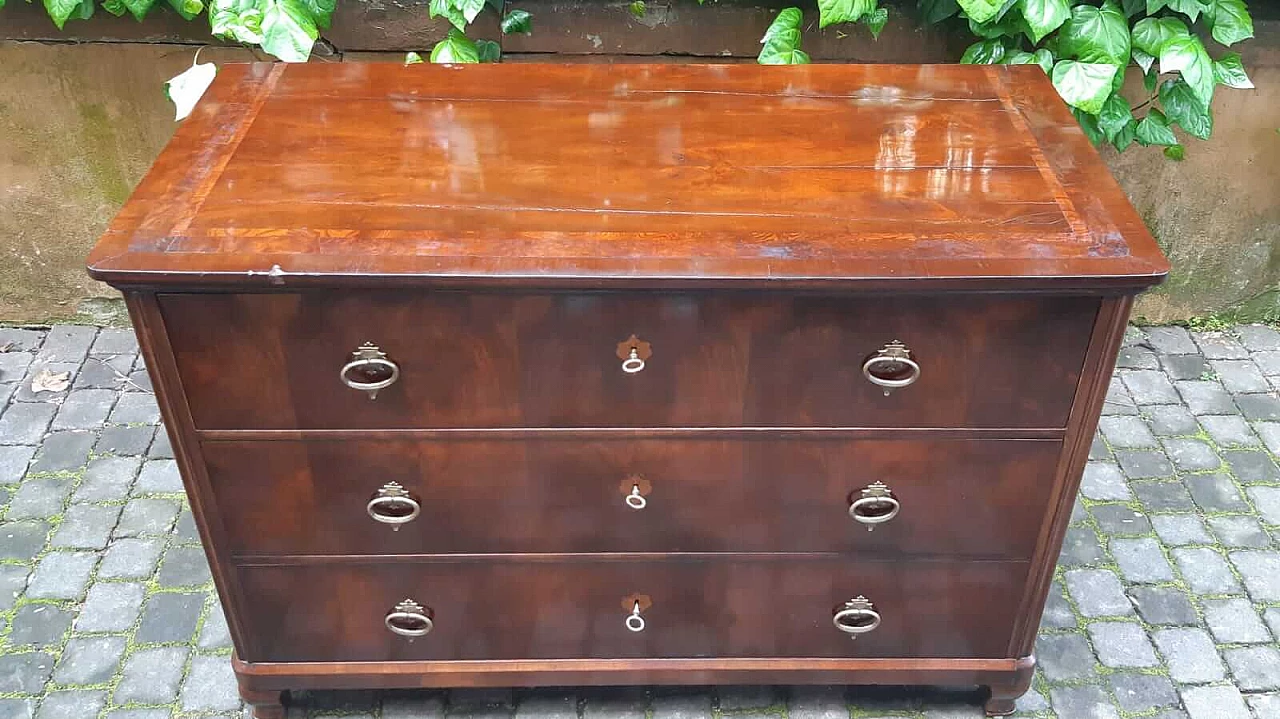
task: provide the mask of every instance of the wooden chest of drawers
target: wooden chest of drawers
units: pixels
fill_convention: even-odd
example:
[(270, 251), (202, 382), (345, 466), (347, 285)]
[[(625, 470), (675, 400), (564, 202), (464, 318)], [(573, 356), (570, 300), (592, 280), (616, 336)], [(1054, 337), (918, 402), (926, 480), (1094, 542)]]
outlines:
[(279, 717), (287, 689), (495, 685), (699, 683), (928, 683), (990, 686), (989, 713), (1008, 713), (1031, 679), (1034, 635), (1133, 295), (1163, 278), (1167, 263), (1038, 67), (865, 67), (228, 65), (92, 253), (89, 272), (125, 291), (229, 621), (242, 693), (260, 718)]

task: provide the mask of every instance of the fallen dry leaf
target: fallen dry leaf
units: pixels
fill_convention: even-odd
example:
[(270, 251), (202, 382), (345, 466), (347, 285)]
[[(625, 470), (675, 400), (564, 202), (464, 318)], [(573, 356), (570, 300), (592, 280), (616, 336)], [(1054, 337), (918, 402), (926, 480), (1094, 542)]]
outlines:
[(70, 372), (53, 372), (46, 368), (39, 371), (36, 376), (32, 379), (31, 386), (32, 393), (45, 392), (60, 392), (66, 389), (70, 383)]

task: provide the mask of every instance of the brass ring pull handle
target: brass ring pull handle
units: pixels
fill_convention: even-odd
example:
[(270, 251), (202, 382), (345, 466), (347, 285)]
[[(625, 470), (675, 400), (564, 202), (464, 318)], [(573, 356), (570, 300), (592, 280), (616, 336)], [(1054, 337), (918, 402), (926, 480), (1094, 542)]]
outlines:
[(624, 500), (627, 506), (635, 510), (643, 510), (647, 505), (647, 498), (642, 495), (639, 485), (633, 485), (630, 493), (625, 496)]
[(867, 525), (868, 531), (872, 531), (876, 525), (885, 523), (897, 516), (901, 508), (901, 503), (892, 493), (888, 486), (878, 480), (860, 491), (860, 496), (851, 502), (848, 511), (851, 518), (862, 524)]
[(651, 343), (641, 340), (634, 334), (627, 339), (617, 345), (616, 353), (618, 358), (622, 360), (621, 367), (626, 374), (635, 374), (645, 369), (647, 360), (652, 356)]
[(405, 599), (394, 607), (384, 618), (384, 624), (392, 632), (400, 636), (411, 638), (421, 637), (429, 633), (433, 628), (432, 611), (410, 599)]
[(874, 609), (874, 605), (862, 595), (836, 608), (833, 617), (833, 623), (836, 628), (856, 639), (858, 635), (868, 633), (879, 627), (881, 623), (881, 615)]
[(388, 359), (386, 354), (372, 343), (366, 343), (352, 353), (353, 358), (340, 369), (340, 380), (349, 388), (367, 392), (371, 400), (376, 399), (379, 390), (389, 387), (397, 381), (400, 371), (396, 363)]
[(869, 381), (885, 389), (886, 396), (893, 389), (906, 387), (916, 382), (921, 374), (921, 367), (912, 357), (912, 352), (902, 342), (895, 340), (869, 356), (863, 363), (862, 370), (864, 377)]
[(379, 489), (366, 505), (366, 510), (370, 517), (376, 521), (385, 524), (392, 525), (393, 530), (398, 531), (400, 526), (413, 520), (418, 517), (421, 511), (421, 503), (399, 484), (395, 482), (388, 482)]
[(636, 601), (633, 606), (631, 613), (625, 618), (625, 625), (628, 630), (632, 632), (642, 632), (646, 627), (646, 621), (641, 615), (641, 609), (640, 602)]

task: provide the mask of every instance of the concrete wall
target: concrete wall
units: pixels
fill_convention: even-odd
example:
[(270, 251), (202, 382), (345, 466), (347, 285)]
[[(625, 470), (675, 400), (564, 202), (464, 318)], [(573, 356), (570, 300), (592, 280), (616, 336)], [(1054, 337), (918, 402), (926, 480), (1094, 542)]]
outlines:
[[(88, 280), (82, 269), (83, 256), (173, 131), (172, 109), (162, 92), (162, 82), (190, 64), (196, 49), (208, 40), (206, 27), (163, 12), (143, 23), (107, 17), (68, 23), (66, 33), (55, 30), (37, 3), (10, 2), (0, 13), (0, 322), (41, 322), (113, 311), (112, 291)], [(1257, 91), (1220, 90), (1215, 103), (1217, 129), (1211, 142), (1190, 141), (1185, 162), (1168, 162), (1157, 149), (1133, 148), (1122, 156), (1108, 152), (1107, 161), (1175, 263), (1170, 283), (1142, 299), (1136, 313), (1152, 321), (1170, 321), (1247, 306), (1253, 317), (1280, 312), (1280, 42), (1280, 20), (1258, 20), (1258, 38), (1241, 47)], [(793, 3), (771, 0), (697, 4), (696, 0), (650, 1), (644, 18), (632, 17), (626, 3), (589, 0), (537, 0), (511, 4), (534, 13), (534, 35), (501, 37), (492, 13), (485, 12), (472, 34), (501, 40), (507, 61), (687, 62), (694, 61), (749, 62), (758, 51), (758, 40), (777, 9)], [(405, 50), (427, 50), (447, 29), (443, 23), (428, 19), (427, 0), (342, 0), (330, 31), (317, 49), (317, 61), (400, 61)], [(877, 43), (862, 27), (810, 29), (803, 44), (817, 62), (948, 62), (958, 57), (964, 43), (956, 37), (916, 27), (909, 12), (898, 11)], [(218, 62), (253, 59), (245, 48), (211, 47), (200, 57)]]

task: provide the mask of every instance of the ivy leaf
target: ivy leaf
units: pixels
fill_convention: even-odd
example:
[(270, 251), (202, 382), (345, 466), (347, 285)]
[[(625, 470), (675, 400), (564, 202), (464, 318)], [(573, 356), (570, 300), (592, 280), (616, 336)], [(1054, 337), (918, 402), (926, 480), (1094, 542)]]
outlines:
[(501, 55), (501, 47), (499, 43), (495, 41), (484, 39), (474, 41), (478, 52), (479, 62), (484, 63), (496, 63), (500, 61)]
[[(122, 0), (102, 0), (102, 6), (105, 11), (117, 17), (122, 16), (129, 11)], [(3, 7), (3, 3), (0, 3), (0, 7)]]
[(429, 16), (433, 18), (441, 16), (445, 17), (453, 26), (461, 31), (465, 31), (468, 22), (462, 10), (455, 6), (452, 0), (430, 0), (429, 7)]
[(1138, 65), (1144, 74), (1149, 72), (1156, 59), (1156, 58), (1135, 46), (1131, 50), (1131, 56), (1135, 64)]
[(310, 11), (314, 22), (319, 29), (328, 29), (330, 26), (330, 20), (332, 15), (336, 8), (336, 4), (337, 0), (304, 0), (304, 3)]
[(881, 7), (877, 7), (874, 11), (863, 16), (862, 21), (866, 24), (874, 39), (877, 40), (879, 35), (886, 25), (889, 19), (889, 12), (887, 8)]
[(1212, 4), (1206, 12), (1206, 20), (1210, 27), (1212, 36), (1217, 42), (1227, 46), (1254, 36), (1254, 28), (1252, 19), (1243, 0), (1212, 0)]
[(1101, 110), (1104, 102), (1112, 90), (1111, 85), (1118, 69), (1115, 65), (1107, 63), (1083, 63), (1070, 60), (1061, 60), (1053, 67), (1052, 80), (1060, 95), (1069, 105), (1092, 115), (1097, 115)]
[(262, 43), (262, 11), (258, 6), (257, 0), (213, 0), (209, 8), (209, 17), (212, 35), (220, 38), (255, 45)]
[(1042, 38), (1058, 28), (1070, 17), (1070, 10), (1068, 0), (1020, 0), (1022, 8), (1022, 13), (1031, 32), (1030, 36), (1033, 43), (1038, 43)]
[(1123, 67), (1130, 60), (1130, 35), (1127, 20), (1124, 15), (1112, 0), (1107, 0), (1101, 8), (1080, 4), (1072, 9), (1070, 19), (1063, 24), (1058, 35), (1058, 54), (1065, 57), (1073, 57), (1086, 64), (1107, 63)]
[(918, 6), (922, 19), (929, 24), (936, 24), (957, 14), (960, 8), (956, 0), (918, 0)]
[(1002, 5), (1001, 0), (957, 0), (960, 7), (973, 22), (980, 23), (985, 23), (996, 17)]
[(504, 16), (501, 22), (501, 29), (504, 34), (512, 34), (517, 33), (530, 34), (532, 31), (532, 16), (528, 11), (517, 9), (509, 12)]
[(1183, 78), (1167, 80), (1160, 85), (1158, 96), (1164, 112), (1168, 120), (1179, 125), (1190, 134), (1200, 139), (1208, 139), (1213, 130), (1213, 119), (1211, 110), (1201, 102)]
[(1082, 129), (1092, 144), (1096, 146), (1100, 144), (1104, 138), (1098, 124), (1097, 118), (1094, 116), (1074, 108), (1072, 111)]
[(1131, 118), (1129, 122), (1116, 134), (1112, 141), (1117, 150), (1122, 152), (1132, 145), (1136, 138), (1136, 130), (1138, 123), (1136, 120)]
[(824, 28), (833, 24), (858, 21), (863, 15), (873, 12), (876, 5), (876, 0), (818, 0), (818, 5), (820, 16), (819, 27)]
[(1164, 115), (1157, 109), (1151, 109), (1143, 120), (1138, 123), (1136, 130), (1136, 141), (1145, 146), (1158, 145), (1168, 146), (1178, 144), (1175, 136), (1168, 126), (1168, 122)]
[(631, 15), (639, 20), (647, 14), (647, 6), (645, 0), (635, 0), (629, 4), (628, 8)]
[(262, 0), (263, 14), (261, 23), (262, 35), (261, 47), (265, 51), (285, 62), (306, 62), (319, 33), (310, 9), (303, 0)]
[(1185, 37), (1177, 37), (1166, 41), (1159, 54), (1161, 74), (1180, 72), (1187, 83), (1206, 106), (1210, 105), (1215, 84), (1214, 79), (1212, 62), (1200, 39), (1192, 35)]
[(802, 13), (798, 8), (790, 7), (781, 10), (761, 39), (763, 46), (757, 60), (759, 64), (805, 64), (809, 62), (809, 56), (800, 49)]
[(1038, 64), (1047, 74), (1052, 71), (1054, 60), (1051, 53), (1046, 48), (1041, 48), (1032, 53), (1021, 51), (1016, 51), (1006, 54), (1001, 62), (1003, 64)]
[(168, 4), (186, 20), (192, 20), (204, 10), (204, 3), (200, 0), (167, 0)]
[(1145, 9), (1145, 0), (1122, 0), (1122, 8), (1127, 18), (1128, 17), (1132, 17), (1144, 11)]
[(1134, 26), (1132, 32), (1132, 43), (1133, 47), (1151, 56), (1158, 56), (1166, 42), (1172, 39), (1182, 37), (1188, 37), (1190, 33), (1186, 23), (1180, 19), (1175, 17), (1149, 18), (1138, 21)]
[(462, 31), (455, 28), (450, 28), (448, 35), (434, 46), (430, 56), (430, 62), (438, 63), (474, 64), (480, 61), (479, 50), (474, 42), (467, 37)]
[(1098, 125), (1107, 140), (1113, 141), (1119, 132), (1134, 121), (1130, 105), (1126, 99), (1117, 93), (1113, 93), (1103, 105), (1098, 117)]
[(1214, 77), (1217, 82), (1226, 86), (1239, 89), (1250, 89), (1255, 86), (1248, 77), (1243, 67), (1239, 53), (1228, 53), (1213, 61)]
[(1180, 143), (1166, 147), (1162, 153), (1168, 158), (1175, 161), (1183, 161), (1185, 154), (1184, 148)]
[(473, 22), (475, 18), (485, 8), (485, 0), (452, 0), (453, 4), (460, 10), (465, 18), (467, 23)]
[(82, 0), (42, 0), (47, 13), (58, 29), (62, 29), (65, 23), (79, 8)]
[[(1188, 16), (1192, 22), (1196, 21), (1201, 13), (1207, 9), (1206, 6), (1214, 0), (1207, 0), (1205, 3), (1200, 0), (1163, 0), (1161, 4), (1165, 7)], [(1148, 7), (1152, 3), (1148, 0)]]
[(419, 53), (410, 51), (406, 53), (404, 63), (406, 66), (416, 64), (422, 64), (424, 61)]
[(991, 39), (977, 42), (967, 48), (960, 61), (965, 64), (996, 64), (1001, 62), (1005, 55), (1006, 49), (1000, 40)]
[(154, 4), (155, 0), (122, 0), (122, 3), (137, 20), (142, 21)]
[(1144, 74), (1143, 79), (1144, 87), (1148, 94), (1155, 92), (1158, 79), (1158, 73), (1149, 70)]

